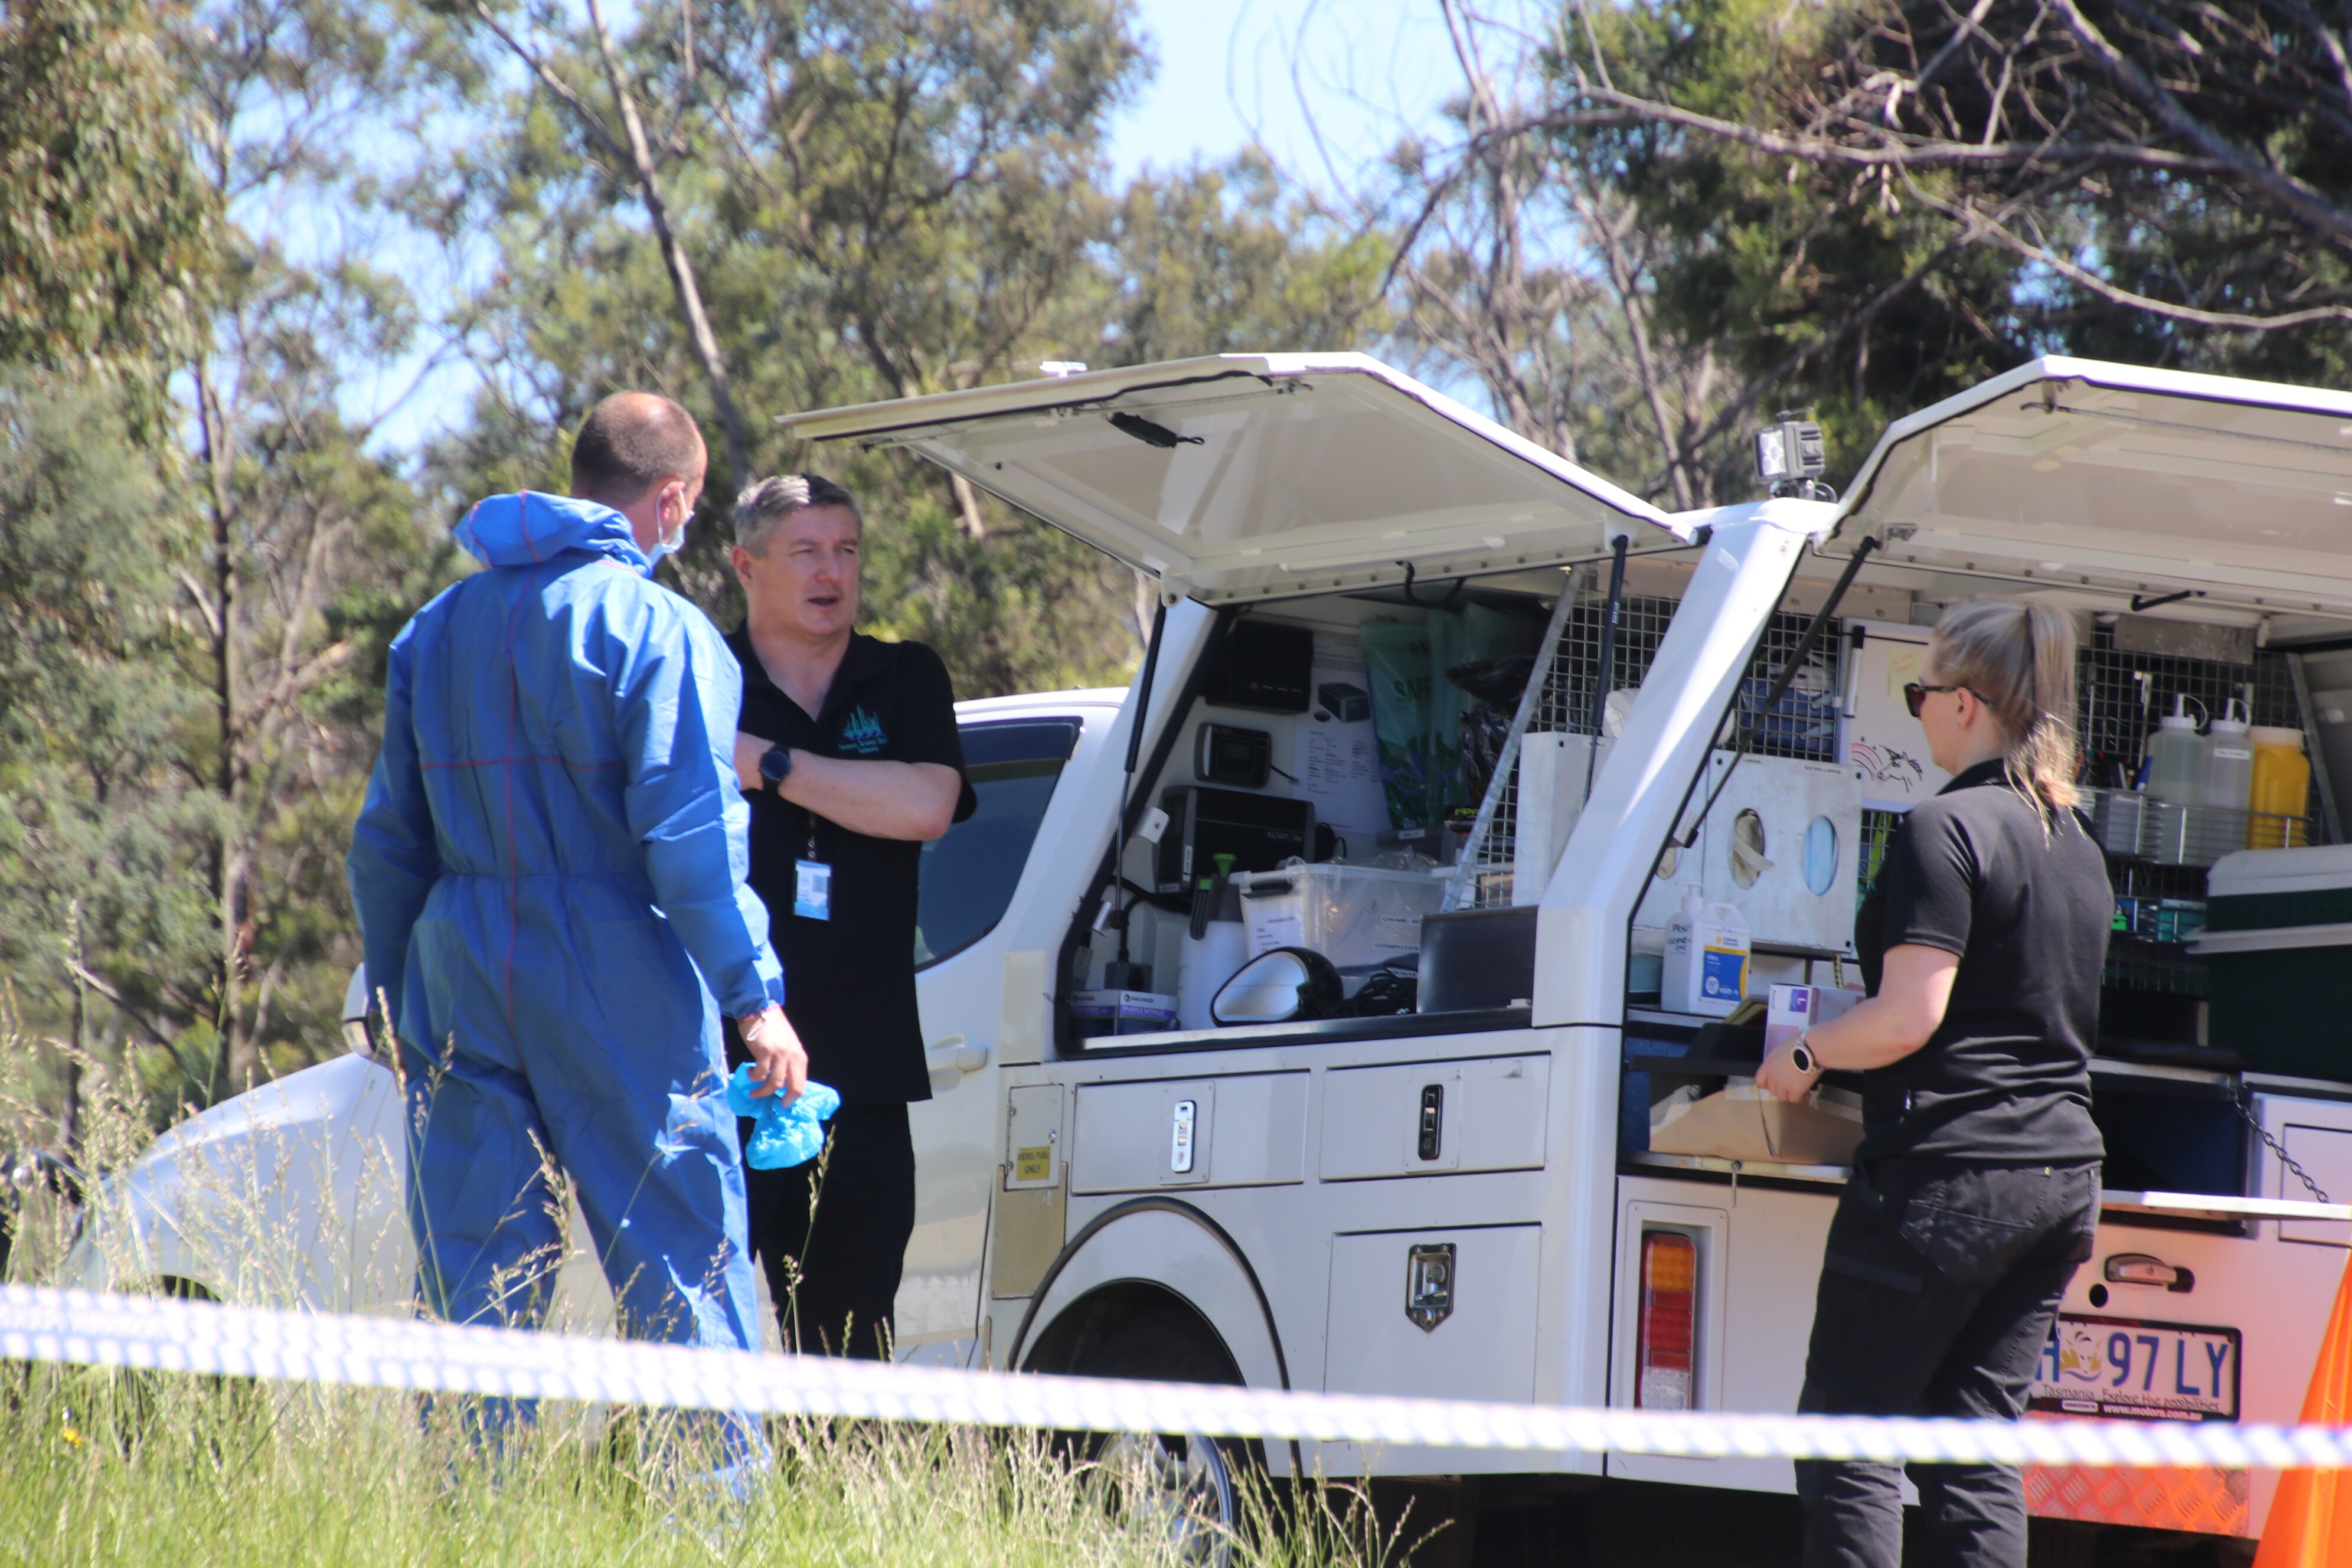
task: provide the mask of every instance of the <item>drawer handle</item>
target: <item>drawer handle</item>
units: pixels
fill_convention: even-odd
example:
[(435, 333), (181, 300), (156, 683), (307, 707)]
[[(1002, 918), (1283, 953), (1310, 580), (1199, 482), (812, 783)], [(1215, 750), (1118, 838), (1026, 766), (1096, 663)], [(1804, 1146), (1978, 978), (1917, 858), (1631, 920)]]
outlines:
[(1443, 1139), (1442, 1128), (1444, 1090), (1442, 1085), (1433, 1084), (1423, 1088), (1420, 1101), (1417, 1145), (1418, 1158), (1426, 1163), (1439, 1158)]

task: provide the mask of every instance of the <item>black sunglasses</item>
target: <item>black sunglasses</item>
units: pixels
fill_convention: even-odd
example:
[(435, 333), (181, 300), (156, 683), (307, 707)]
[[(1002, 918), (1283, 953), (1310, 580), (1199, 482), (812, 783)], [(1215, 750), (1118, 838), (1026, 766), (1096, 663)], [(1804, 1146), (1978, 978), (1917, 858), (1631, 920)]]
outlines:
[(1928, 684), (1911, 682), (1905, 685), (1903, 692), (1906, 707), (1911, 716), (1916, 719), (1921, 715), (1926, 697), (1931, 693), (1966, 691), (1988, 708), (1992, 706), (1983, 696), (1964, 686)]

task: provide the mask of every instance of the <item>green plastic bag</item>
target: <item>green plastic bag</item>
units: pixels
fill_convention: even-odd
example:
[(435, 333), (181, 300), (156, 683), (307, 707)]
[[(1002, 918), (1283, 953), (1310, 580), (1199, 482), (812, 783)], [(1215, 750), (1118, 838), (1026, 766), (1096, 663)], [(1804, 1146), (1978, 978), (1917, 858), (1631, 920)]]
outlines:
[(1434, 826), (1443, 821), (1459, 773), (1459, 722), (1468, 699), (1443, 677), (1444, 670), (1461, 661), (1464, 637), (1461, 616), (1448, 611), (1431, 611), (1423, 623), (1370, 622), (1360, 627), (1360, 641), (1370, 679), (1372, 715), (1381, 777), (1391, 825), (1397, 829)]

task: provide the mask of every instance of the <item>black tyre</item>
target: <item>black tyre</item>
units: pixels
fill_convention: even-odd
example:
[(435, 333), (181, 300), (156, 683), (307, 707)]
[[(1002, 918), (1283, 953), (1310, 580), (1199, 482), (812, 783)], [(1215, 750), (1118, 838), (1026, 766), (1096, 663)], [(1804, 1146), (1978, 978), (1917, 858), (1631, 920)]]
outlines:
[[(1164, 1433), (1152, 1436), (1095, 1436), (1087, 1447), (1118, 1506), (1143, 1527), (1165, 1532), (1180, 1562), (1202, 1568), (1227, 1568), (1245, 1513), (1244, 1489), (1264, 1475), (1255, 1445), (1244, 1439), (1220, 1439), (1190, 1433)], [(1173, 1306), (1143, 1313), (1108, 1329), (1085, 1349), (1073, 1371), (1080, 1375), (1150, 1381), (1239, 1385), (1243, 1379), (1212, 1329), (1189, 1309)]]

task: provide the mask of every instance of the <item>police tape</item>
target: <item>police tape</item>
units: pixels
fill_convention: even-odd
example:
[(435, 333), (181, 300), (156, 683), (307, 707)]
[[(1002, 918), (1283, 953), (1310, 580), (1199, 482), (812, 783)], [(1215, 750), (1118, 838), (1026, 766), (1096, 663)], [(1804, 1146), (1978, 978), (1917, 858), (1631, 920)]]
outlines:
[(23, 1287), (0, 1287), (0, 1359), (295, 1381), (358, 1387), (718, 1411), (1131, 1434), (1171, 1433), (1387, 1447), (1557, 1454), (1615, 1452), (1695, 1458), (1817, 1458), (2143, 1468), (2352, 1468), (2352, 1427), (2242, 1426), (2216, 1422), (1995, 1421), (1581, 1408), (1328, 1394), (887, 1364), (563, 1336), (524, 1331), (310, 1313)]

